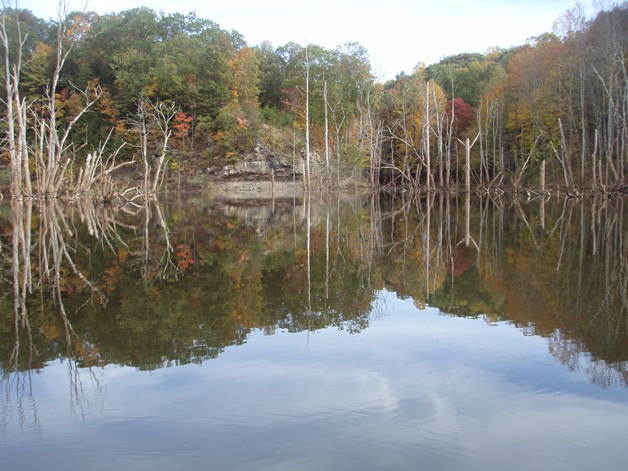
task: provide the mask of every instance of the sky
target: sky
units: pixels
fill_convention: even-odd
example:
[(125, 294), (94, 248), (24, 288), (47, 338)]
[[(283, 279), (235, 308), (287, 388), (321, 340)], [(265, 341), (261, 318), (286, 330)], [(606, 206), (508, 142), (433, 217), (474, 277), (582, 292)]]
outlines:
[[(214, 21), (224, 29), (237, 31), (243, 35), (248, 45), (254, 46), (265, 40), (269, 41), (276, 47), (291, 41), (301, 44), (316, 44), (332, 50), (348, 42), (358, 42), (368, 50), (374, 72), (381, 79), (393, 78), (400, 72), (410, 73), (419, 62), (429, 65), (446, 56), (466, 52), (485, 52), (492, 47), (505, 48), (524, 44), (527, 39), (552, 30), (554, 21), (575, 4), (576, 0), (320, 0), (313, 1), (297, 0), (151, 0), (69, 0), (70, 10), (90, 10), (103, 14), (146, 5), (157, 12), (186, 14), (193, 11), (199, 17)], [(18, 7), (28, 9), (42, 19), (56, 19), (58, 2), (54, 0), (18, 0)]]

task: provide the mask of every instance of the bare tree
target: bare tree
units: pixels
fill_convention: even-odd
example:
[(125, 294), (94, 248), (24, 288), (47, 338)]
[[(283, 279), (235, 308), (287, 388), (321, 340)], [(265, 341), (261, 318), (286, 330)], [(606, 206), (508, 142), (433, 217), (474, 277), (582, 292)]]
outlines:
[[(6, 91), (6, 97), (4, 103), (6, 107), (6, 121), (7, 127), (6, 138), (11, 167), (11, 195), (15, 198), (21, 197), (23, 192), (22, 179), (22, 169), (25, 150), (21, 136), (25, 134), (24, 125), (24, 111), (25, 101), (20, 98), (19, 91), (20, 74), (22, 67), (23, 50), (26, 39), (26, 35), (22, 33), (18, 14), (9, 19), (7, 11), (10, 7), (10, 2), (2, 0), (2, 13), (0, 19), (0, 37), (4, 50), (4, 83)], [(15, 53), (11, 52), (11, 41), (8, 30), (7, 21), (15, 21), (17, 36)], [(10, 59), (13, 53), (14, 58)]]
[[(137, 102), (137, 113), (128, 121), (138, 134), (139, 138), (139, 147), (144, 169), (144, 184), (143, 191), (144, 195), (155, 193), (162, 183), (161, 178), (165, 165), (169, 139), (172, 133), (171, 123), (178, 111), (174, 102), (158, 100), (154, 102), (144, 97)], [(150, 147), (154, 142), (155, 148)]]
[[(11, 193), (14, 198), (29, 197), (35, 194), (41, 198), (52, 198), (60, 196), (64, 190), (75, 188), (86, 188), (88, 183), (86, 173), (82, 173), (80, 182), (72, 181), (68, 176), (67, 171), (75, 161), (73, 155), (75, 147), (70, 138), (73, 129), (84, 114), (88, 112), (104, 93), (99, 85), (93, 81), (83, 89), (72, 86), (72, 91), (82, 99), (82, 106), (68, 122), (60, 122), (57, 118), (60, 106), (58, 102), (57, 93), (63, 67), (78, 38), (71, 28), (67, 17), (69, 1), (59, 0), (54, 61), (54, 70), (48, 81), (49, 85), (44, 96), (35, 102), (29, 102), (20, 93), (20, 81), (22, 69), (25, 62), (24, 51), (27, 35), (22, 32), (16, 1), (14, 11), (10, 7), (10, 2), (3, 0), (0, 21), (0, 42), (4, 48), (4, 85), (7, 93), (4, 99), (6, 124), (5, 140), (11, 166)], [(16, 39), (9, 37), (8, 21), (15, 22)], [(36, 187), (33, 191), (31, 182), (31, 164), (35, 167)], [(92, 168), (87, 170), (87, 175), (95, 176), (96, 172)], [(11, 44), (15, 46), (15, 51), (11, 50)]]
[(462, 140), (458, 139), (460, 143), (465, 146), (465, 190), (468, 194), (471, 189), (471, 162), (470, 160), (472, 147), (474, 146), (480, 135), (479, 131), (472, 143), (468, 137), (464, 142)]
[(310, 121), (309, 112), (310, 88), (309, 90), (310, 82), (310, 69), (309, 50), (306, 44), (305, 51), (305, 61), (304, 65), (305, 73), (305, 123), (306, 169), (306, 187), (309, 191), (311, 183), (311, 171), (310, 134)]

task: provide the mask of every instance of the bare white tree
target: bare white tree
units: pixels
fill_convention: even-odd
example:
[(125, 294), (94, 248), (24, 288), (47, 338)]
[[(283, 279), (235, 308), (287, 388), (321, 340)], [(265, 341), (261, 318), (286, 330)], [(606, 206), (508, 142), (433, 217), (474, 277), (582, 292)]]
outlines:
[[(77, 112), (66, 120), (58, 120), (59, 109), (64, 105), (59, 102), (57, 91), (64, 66), (80, 35), (75, 28), (71, 28), (71, 21), (68, 17), (69, 0), (58, 0), (56, 39), (54, 47), (54, 71), (48, 79), (48, 87), (43, 97), (30, 102), (20, 94), (21, 71), (28, 60), (25, 56), (26, 33), (22, 32), (17, 0), (12, 6), (9, 0), (2, 0), (2, 11), (0, 15), (0, 43), (4, 50), (4, 74), (3, 78), (6, 94), (3, 100), (6, 125), (4, 146), (10, 157), (11, 173), (11, 194), (13, 198), (36, 196), (40, 198), (54, 198), (66, 193), (73, 195), (85, 193), (89, 190), (98, 190), (98, 183), (106, 182), (102, 175), (108, 175), (117, 168), (115, 161), (119, 148), (104, 159), (105, 145), (101, 145), (97, 151), (88, 155), (77, 180), (70, 178), (68, 170), (76, 163), (76, 147), (71, 141), (71, 134), (77, 124), (102, 96), (103, 91), (97, 82), (91, 82), (83, 89), (71, 85), (70, 93), (80, 98), (81, 104)], [(35, 189), (30, 182), (34, 175), (36, 182)], [(35, 169), (31, 176), (31, 168)]]
[[(148, 195), (156, 192), (162, 183), (160, 179), (165, 165), (169, 139), (172, 133), (171, 123), (178, 111), (174, 102), (158, 100), (154, 102), (144, 97), (138, 101), (136, 114), (128, 121), (139, 135), (139, 147), (144, 169), (144, 194)], [(155, 150), (150, 146), (151, 142), (156, 144)]]

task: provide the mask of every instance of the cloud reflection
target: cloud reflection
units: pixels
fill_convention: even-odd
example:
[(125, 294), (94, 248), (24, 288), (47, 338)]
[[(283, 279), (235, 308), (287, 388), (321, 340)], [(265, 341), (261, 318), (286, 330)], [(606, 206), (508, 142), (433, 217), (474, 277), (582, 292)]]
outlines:
[[(40, 417), (44, 439), (52, 433), (63, 449), (72, 442), (82, 451), (61, 459), (95, 470), (127, 465), (137, 469), (191, 469), (209, 462), (218, 469), (465, 469), (469, 470), (514, 469), (595, 469), (601, 456), (607, 470), (627, 459), (624, 442), (628, 426), (628, 403), (620, 388), (603, 390), (589, 383), (585, 375), (570, 370), (550, 357), (544, 338), (525, 336), (513, 326), (501, 322), (488, 330), (482, 320), (444, 317), (432, 309), (420, 310), (386, 292), (386, 311), (362, 333), (353, 336), (336, 329), (267, 336), (255, 331), (244, 346), (230, 347), (217, 359), (198, 365), (188, 365), (147, 372), (121, 367), (105, 367), (99, 376), (105, 404), (80, 425), (63, 413), (66, 400), (51, 383), (60, 381), (63, 364), (51, 365), (36, 379), (36, 387), (47, 396), (42, 400), (60, 405), (46, 408), (45, 417)], [(28, 439), (15, 441), (9, 455), (29, 446)], [(525, 365), (543, 365), (538, 370)]]

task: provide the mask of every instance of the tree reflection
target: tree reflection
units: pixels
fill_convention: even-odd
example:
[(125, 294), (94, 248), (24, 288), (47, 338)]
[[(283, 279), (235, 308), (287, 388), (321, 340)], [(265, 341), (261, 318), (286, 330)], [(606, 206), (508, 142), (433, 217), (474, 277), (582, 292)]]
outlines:
[(0, 357), (4, 387), (20, 378), (22, 391), (29, 372), (58, 357), (67, 361), (76, 404), (82, 403), (81, 369), (97, 391), (99, 386), (91, 369), (111, 363), (149, 369), (175, 364), (201, 362), (217, 356), (228, 346), (244, 343), (252, 330), (297, 332), (334, 326), (352, 332), (362, 331), (381, 312), (378, 299), (384, 289), (412, 299), (418, 307), (433, 306), (448, 315), (482, 317), (488, 322), (509, 321), (526, 333), (547, 337), (550, 353), (565, 365), (585, 372), (596, 384), (627, 384), (628, 255), (623, 199), (588, 200), (509, 199), (485, 193), (456, 196), (433, 192), (419, 195), (368, 195), (363, 198), (308, 195), (305, 200), (274, 200), (270, 203), (235, 200), (148, 199), (119, 207), (80, 200), (66, 208), (57, 201), (13, 202), (0, 213), (2, 264), (0, 311)]
[(419, 308), (428, 304), (452, 315), (481, 316), (488, 322), (511, 321), (526, 333), (547, 336), (551, 354), (568, 366), (579, 363), (578, 369), (590, 373), (591, 380), (604, 386), (610, 378), (626, 386), (626, 323), (628, 316), (628, 304), (626, 299), (628, 258), (625, 236), (624, 201), (620, 199), (579, 200), (567, 199), (549, 203), (544, 195), (536, 199), (505, 199), (486, 194), (464, 194), (461, 199), (432, 194), (417, 199), (411, 205), (402, 197), (390, 201), (389, 210), (382, 212), (382, 219), (389, 225), (391, 265), (385, 268), (385, 287), (412, 299)]
[[(11, 200), (12, 247), (10, 263), (6, 263), (8, 258), (3, 252), (3, 266), (10, 266), (13, 290), (12, 330), (13, 342), (3, 336), (3, 348), (9, 349), (1, 364), (4, 399), (10, 400), (12, 389), (18, 404), (18, 409), (23, 408), (24, 392), (28, 391), (28, 400), (35, 404), (32, 394), (31, 371), (42, 368), (56, 350), (66, 359), (71, 396), (71, 405), (81, 406), (85, 403), (82, 397), (82, 385), (78, 362), (78, 357), (87, 358), (96, 356), (95, 347), (75, 332), (66, 307), (66, 295), (80, 284), (87, 292), (83, 304), (74, 308), (75, 314), (89, 303), (97, 302), (104, 306), (107, 300), (101, 291), (87, 278), (74, 260), (73, 252), (77, 249), (76, 231), (57, 200), (44, 200), (36, 209), (37, 216), (33, 217), (34, 208), (32, 200), (21, 201)], [(98, 234), (101, 242), (107, 238), (107, 219), (96, 226), (91, 225), (95, 219), (93, 208), (81, 215), (93, 231), (95, 227), (100, 228)], [(2, 321), (10, 319), (8, 311), (1, 309)], [(37, 410), (33, 407), (33, 424), (37, 422)], [(53, 322), (49, 323), (52, 312), (56, 312)]]

